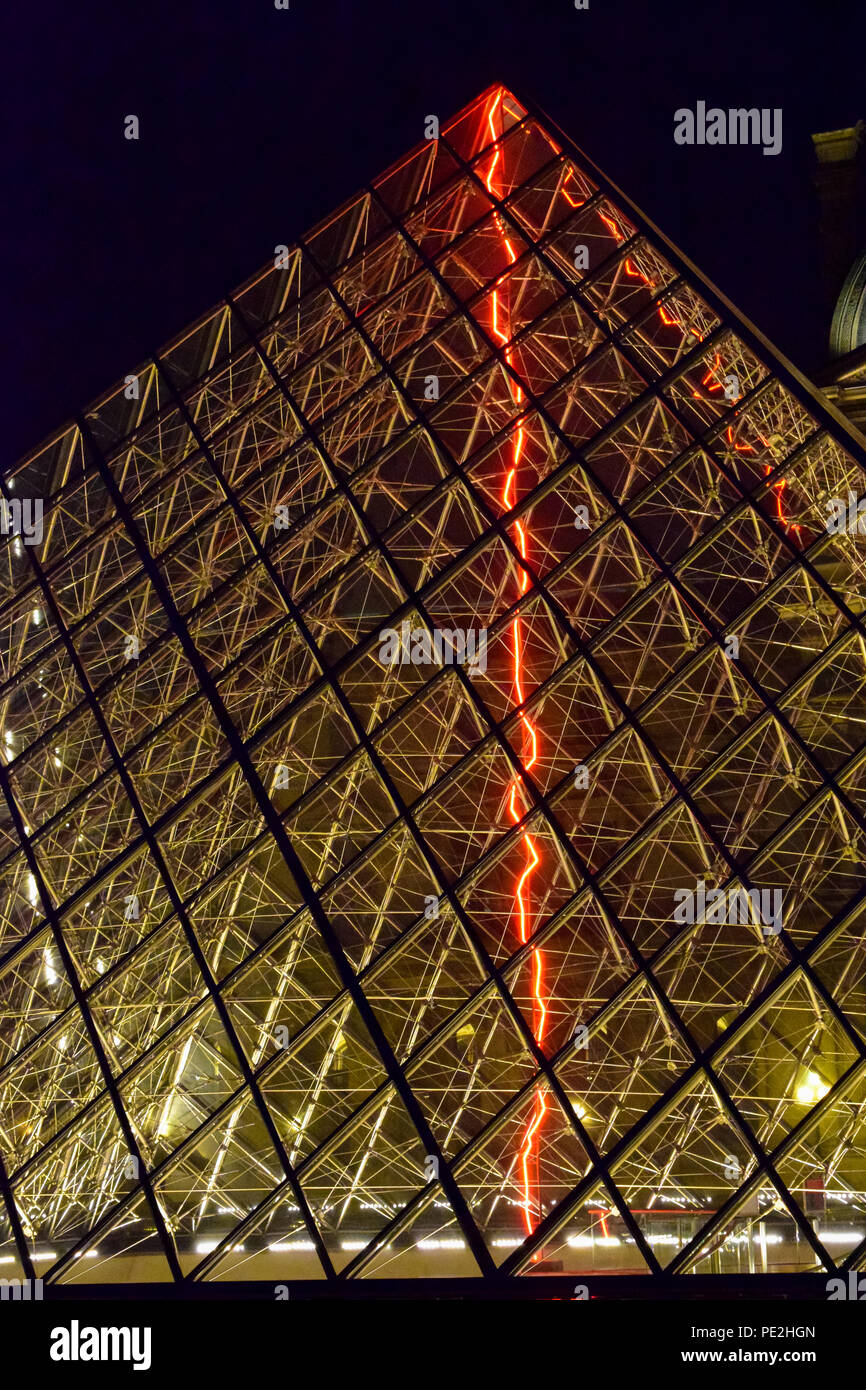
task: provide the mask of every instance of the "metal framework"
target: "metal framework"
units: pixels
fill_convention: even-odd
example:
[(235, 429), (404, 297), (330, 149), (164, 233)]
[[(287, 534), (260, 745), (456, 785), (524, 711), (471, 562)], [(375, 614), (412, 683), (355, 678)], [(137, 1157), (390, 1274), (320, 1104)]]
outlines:
[[(4, 501), (0, 657), (0, 873), (0, 1272), (65, 1284), (433, 1278), (502, 1280), (562, 1273), (656, 1277), (833, 1271), (866, 1263), (865, 626), (866, 541), (827, 529), (827, 500), (863, 490), (864, 453), (844, 422), (547, 120), (496, 86), (152, 359), (0, 480)], [(782, 893), (780, 932), (750, 903), (748, 920), (722, 921), (708, 907), (679, 922), (675, 895), (699, 884)], [(35, 544), (10, 522), (16, 498), (43, 501), (43, 529)], [(457, 632), (477, 637), (475, 661), (447, 658)], [(396, 661), (383, 658), (384, 631), (413, 634)]]

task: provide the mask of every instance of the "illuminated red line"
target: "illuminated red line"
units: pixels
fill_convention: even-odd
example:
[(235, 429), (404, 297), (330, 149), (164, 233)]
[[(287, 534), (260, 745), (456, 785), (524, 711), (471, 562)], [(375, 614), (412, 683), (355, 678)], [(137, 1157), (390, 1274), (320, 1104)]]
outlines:
[[(523, 1218), (528, 1234), (534, 1229), (533, 1209), (540, 1206), (536, 1136), (542, 1125), (547, 1108), (541, 1089), (536, 1094), (534, 1113), (523, 1134), (520, 1151), (523, 1199)], [(541, 860), (532, 836), (525, 832), (522, 837), (526, 858), (525, 866), (513, 888), (514, 913), (521, 942), (525, 943), (531, 934), (531, 912), (530, 879)], [(544, 1039), (548, 1011), (545, 999), (543, 952), (536, 948), (532, 953), (533, 1035), (539, 1044)], [(505, 479), (501, 498), (504, 511), (511, 511), (517, 502), (517, 477), (523, 452), (525, 433), (523, 423), (518, 423), (513, 434), (511, 464)], [(516, 614), (511, 625), (514, 666), (514, 682), (518, 704), (524, 703), (522, 618)], [(513, 349), (508, 344), (510, 334), (500, 327), (498, 281), (492, 288), (491, 322), (493, 335), (504, 345), (504, 358), (510, 368), (513, 364)], [(525, 711), (521, 715), (529, 757), (524, 759), (525, 770), (530, 770), (538, 758), (538, 740), (535, 728)], [(514, 824), (520, 820), (517, 799), (519, 779), (516, 775), (510, 786), (509, 813)], [(493, 214), (511, 265), (518, 259), (497, 211)], [(497, 145), (485, 180), (488, 193), (495, 198), (493, 180), (502, 153)], [(527, 560), (527, 535), (520, 521), (514, 521), (520, 557)], [(500, 91), (491, 104), (487, 117), (491, 140), (497, 140), (494, 118), (502, 96)], [(518, 383), (509, 378), (509, 391), (516, 406), (523, 402), (523, 393)], [(521, 570), (520, 595), (526, 594), (529, 584), (528, 572)], [(535, 1201), (530, 1166), (534, 1155), (535, 1161)]]
[[(799, 541), (800, 524), (792, 522), (785, 513), (782, 496), (787, 480), (782, 478), (770, 487), (776, 498), (776, 517), (787, 533), (794, 532)], [(701, 383), (710, 392), (722, 390), (722, 383), (715, 379), (721, 368), (720, 354), (716, 352), (712, 368), (708, 370)], [(624, 267), (626, 273), (643, 281), (648, 288), (655, 289), (656, 285), (639, 267), (635, 267), (630, 258), (625, 258)], [(616, 224), (599, 209), (599, 216), (620, 245), (624, 239)], [(753, 445), (736, 443), (733, 438), (733, 426), (728, 426), (727, 439), (736, 452), (755, 452)], [(667, 316), (663, 305), (658, 305), (657, 309), (665, 326), (683, 327), (679, 320)], [(687, 331), (702, 342), (702, 336), (690, 326)], [(701, 391), (693, 391), (693, 398), (701, 399)], [(765, 477), (772, 471), (771, 465), (765, 465)], [(768, 442), (759, 435), (762, 443), (766, 447)]]

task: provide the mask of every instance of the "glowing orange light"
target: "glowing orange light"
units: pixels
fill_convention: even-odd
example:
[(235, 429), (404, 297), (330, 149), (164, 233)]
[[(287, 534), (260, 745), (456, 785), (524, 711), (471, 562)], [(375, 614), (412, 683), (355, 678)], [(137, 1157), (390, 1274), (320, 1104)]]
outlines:
[[(793, 533), (800, 543), (801, 524), (793, 523), (786, 514), (783, 502), (782, 493), (787, 485), (787, 480), (783, 477), (771, 485), (771, 490), (774, 494), (776, 499), (776, 511), (777, 519), (784, 528), (787, 533)], [(739, 443), (735, 441), (733, 433), (733, 426), (729, 425), (726, 432), (726, 440), (735, 452), (748, 453), (755, 453), (755, 447), (747, 443)], [(769, 448), (769, 441), (758, 431), (757, 436), (760, 442), (765, 448)], [(768, 477), (772, 470), (772, 465), (764, 464), (764, 476)]]
[(722, 386), (720, 382), (715, 379), (718, 373), (721, 369), (721, 355), (717, 352), (714, 357), (713, 365), (708, 370), (703, 379), (701, 384), (707, 387), (708, 391), (721, 390)]
[[(584, 206), (585, 200), (577, 202), (570, 197), (563, 183), (561, 191), (570, 205), (575, 208)], [(573, 170), (569, 168), (566, 173), (566, 178), (573, 177)]]
[[(783, 504), (782, 493), (787, 484), (787, 480), (783, 478), (772, 485), (771, 490), (776, 495), (777, 511), (777, 518), (783, 526), (787, 532), (794, 532), (798, 537), (801, 529), (800, 524), (791, 522), (785, 513)], [(769, 476), (772, 467), (768, 464), (765, 468), (765, 476)]]
[[(532, 1213), (538, 1205), (538, 1160), (536, 1136), (542, 1125), (546, 1109), (543, 1092), (536, 1093), (534, 1112), (523, 1134), (520, 1152), (523, 1200), (523, 1218), (528, 1234), (534, 1229)], [(525, 943), (531, 934), (531, 904), (529, 886), (532, 875), (541, 861), (532, 836), (525, 832), (522, 837), (526, 858), (525, 866), (513, 889), (514, 910), (521, 942)], [(543, 954), (537, 947), (532, 953), (533, 1036), (539, 1044), (543, 1040), (547, 1018), (545, 995)], [(511, 464), (506, 476), (501, 497), (503, 509), (509, 512), (516, 504), (517, 477), (523, 451), (525, 434), (523, 423), (518, 423), (513, 433)], [(516, 614), (512, 622), (513, 679), (518, 703), (523, 703), (523, 644), (521, 618)], [(512, 347), (508, 345), (509, 333), (500, 326), (498, 281), (492, 289), (491, 316), (492, 333), (504, 346), (504, 358), (512, 366)], [(521, 715), (525, 738), (524, 768), (530, 771), (538, 757), (537, 733), (527, 713)], [(510, 783), (509, 813), (514, 824), (520, 820), (517, 798), (519, 776)], [(494, 177), (502, 153), (497, 146), (485, 180), (488, 193), (495, 198)], [(498, 213), (493, 214), (511, 265), (517, 258)], [(520, 521), (514, 522), (520, 558), (527, 559), (527, 535)], [(496, 139), (494, 117), (501, 100), (501, 91), (495, 97), (488, 112), (488, 125), (492, 141)], [(516, 406), (523, 401), (523, 392), (519, 385), (509, 377), (509, 391)], [(521, 573), (520, 594), (525, 594), (529, 585), (529, 575), (524, 569)], [(534, 1155), (535, 1182), (530, 1173)]]
[(596, 1212), (592, 1212), (593, 1215), (599, 1215), (603, 1238), (608, 1238), (608, 1230), (606, 1221), (607, 1213), (602, 1209), (600, 1209)]
[[(777, 518), (787, 533), (793, 533), (800, 541), (801, 524), (791, 522), (785, 512), (782, 494), (788, 482), (785, 478), (772, 485), (771, 490), (776, 498)], [(710, 393), (722, 390), (722, 384), (717, 378), (721, 369), (721, 356), (717, 351), (713, 363), (702, 380), (701, 385)], [(628, 258), (624, 262), (625, 273), (642, 280), (649, 289), (656, 289), (655, 283)], [(625, 238), (614, 222), (599, 209), (599, 216), (619, 245)], [(755, 452), (754, 446), (737, 443), (733, 438), (733, 426), (728, 426), (727, 439), (735, 451), (743, 453)], [(668, 316), (660, 303), (657, 307), (663, 325), (684, 328), (679, 320)], [(687, 331), (699, 341), (703, 341), (702, 335), (690, 326)], [(701, 390), (692, 390), (692, 397), (701, 400)], [(760, 442), (767, 448), (768, 442), (759, 434)], [(765, 477), (771, 472), (771, 465), (765, 467)]]
[[(635, 278), (639, 278), (651, 291), (657, 288), (657, 283), (638, 267), (634, 265), (631, 259), (627, 258), (624, 263), (624, 269), (627, 274)], [(619, 245), (625, 238), (614, 222), (599, 209), (598, 214)], [(667, 314), (663, 305), (659, 304), (657, 310), (664, 326), (684, 328), (681, 321)], [(688, 326), (687, 331), (699, 341), (703, 340), (702, 335), (693, 328)]]
[[(797, 523), (792, 523), (785, 514), (781, 494), (786, 485), (786, 479), (781, 479), (771, 487), (776, 497), (778, 519), (787, 532), (794, 533), (798, 538), (802, 527)], [(708, 369), (700, 384), (710, 392), (721, 390), (723, 385), (716, 379), (721, 368), (721, 355), (716, 352), (712, 367)], [(648, 288), (655, 288), (655, 284), (627, 258), (623, 266), (628, 274), (642, 279)], [(726, 438), (735, 452), (755, 453), (753, 445), (737, 443), (733, 437), (733, 426), (728, 426)], [(658, 311), (665, 326), (683, 327), (679, 320), (667, 316), (662, 305), (658, 305)], [(611, 230), (618, 241), (622, 240), (613, 223), (603, 213), (598, 212), (602, 219)], [(699, 341), (703, 340), (701, 335), (690, 326), (687, 331)], [(701, 390), (692, 390), (692, 398), (701, 399)], [(759, 434), (758, 436), (764, 446), (768, 448), (768, 442)], [(765, 469), (765, 477), (772, 471), (769, 464)]]
[(733, 437), (733, 426), (728, 426), (726, 436), (727, 442), (732, 445), (735, 452), (754, 453), (755, 451), (753, 446), (748, 444), (741, 444), (735, 441)]
[(615, 240), (620, 244), (623, 240), (623, 236), (616, 224), (599, 209), (599, 216), (608, 228)]

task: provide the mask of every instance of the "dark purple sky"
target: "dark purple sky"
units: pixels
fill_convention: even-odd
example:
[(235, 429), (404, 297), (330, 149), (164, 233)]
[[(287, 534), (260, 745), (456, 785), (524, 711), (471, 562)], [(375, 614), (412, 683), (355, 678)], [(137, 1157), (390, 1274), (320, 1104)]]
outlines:
[[(92, 0), (81, 6), (47, 0), (18, 8), (6, 43), (4, 193), (5, 338), (8, 349), (4, 463), (11, 462), (254, 271), (280, 242), (290, 242), (420, 139), (425, 114), (449, 115), (494, 80), (537, 102), (795, 363), (808, 371), (823, 360), (827, 327), (820, 300), (810, 134), (866, 117), (866, 21), (861, 0), (824, 0), (808, 7), (774, 0), (715, 0), (709, 5), (667, 0), (592, 0), (586, 12), (565, 0), (291, 0), (290, 11), (276, 11), (271, 0), (154, 0), (136, 6)], [(776, 158), (753, 148), (678, 147), (673, 143), (673, 112), (701, 100), (716, 106), (782, 107), (785, 145)], [(123, 139), (123, 117), (130, 112), (141, 118), (141, 140)]]

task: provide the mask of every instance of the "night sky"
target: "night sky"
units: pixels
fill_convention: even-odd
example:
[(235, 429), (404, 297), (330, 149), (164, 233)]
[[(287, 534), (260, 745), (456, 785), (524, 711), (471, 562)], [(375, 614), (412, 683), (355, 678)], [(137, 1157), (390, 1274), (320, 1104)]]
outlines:
[[(828, 325), (821, 301), (810, 134), (866, 118), (866, 18), (861, 1), (827, 0), (806, 7), (774, 0), (591, 0), (588, 11), (575, 11), (573, 0), (291, 0), (290, 11), (277, 11), (271, 0), (151, 0), (140, 6), (92, 0), (76, 6), (51, 0), (17, 9), (5, 47), (4, 243), (6, 386), (4, 465), (12, 462), (271, 258), (276, 243), (290, 243), (418, 141), (429, 112), (444, 120), (489, 84), (502, 80), (519, 98), (534, 100), (793, 361), (807, 372), (825, 360)], [(783, 108), (784, 145), (776, 158), (751, 147), (680, 147), (673, 142), (673, 111), (703, 100), (710, 106)], [(133, 112), (142, 122), (139, 142), (124, 140), (123, 118)]]

